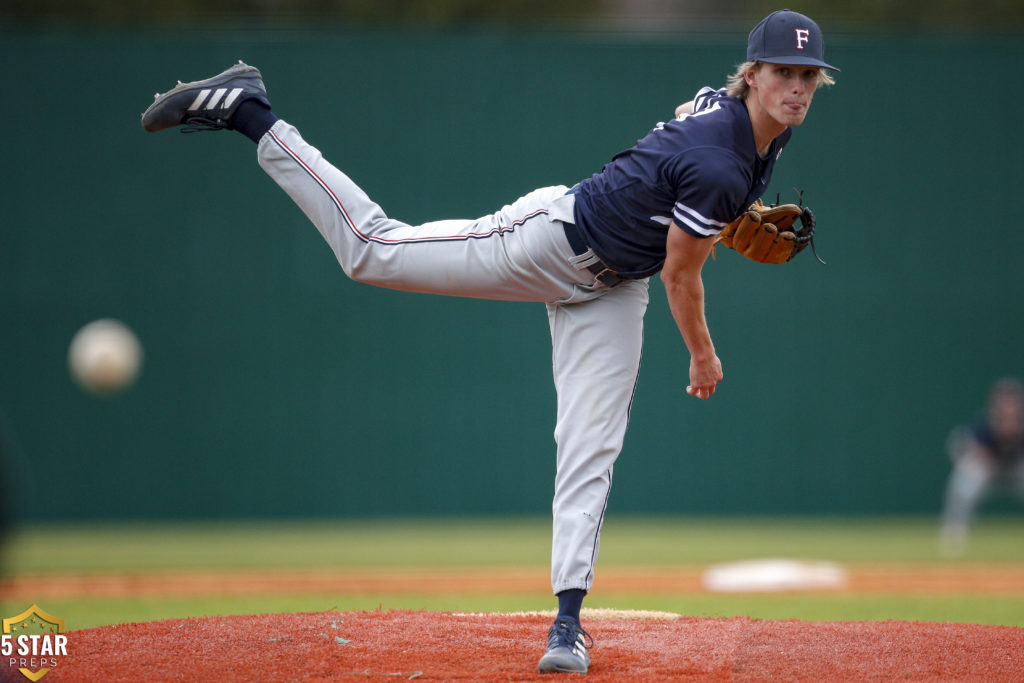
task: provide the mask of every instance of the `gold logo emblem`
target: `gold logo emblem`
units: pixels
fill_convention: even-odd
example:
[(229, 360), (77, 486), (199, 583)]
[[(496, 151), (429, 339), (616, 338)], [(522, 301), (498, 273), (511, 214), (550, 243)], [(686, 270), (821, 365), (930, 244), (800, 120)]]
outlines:
[(3, 619), (3, 630), (0, 636), (0, 652), (7, 665), (8, 669), (17, 667), (19, 672), (31, 681), (37, 681), (58, 664), (58, 658), (67, 655), (67, 639), (64, 620), (51, 615), (34, 604), (18, 616)]

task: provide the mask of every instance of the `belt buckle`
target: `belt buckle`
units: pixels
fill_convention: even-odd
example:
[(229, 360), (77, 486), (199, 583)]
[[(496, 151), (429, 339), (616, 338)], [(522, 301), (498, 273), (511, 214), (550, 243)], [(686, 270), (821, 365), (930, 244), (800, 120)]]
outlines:
[(613, 270), (607, 267), (605, 267), (594, 275), (596, 280), (609, 287), (613, 287), (622, 282), (622, 278)]

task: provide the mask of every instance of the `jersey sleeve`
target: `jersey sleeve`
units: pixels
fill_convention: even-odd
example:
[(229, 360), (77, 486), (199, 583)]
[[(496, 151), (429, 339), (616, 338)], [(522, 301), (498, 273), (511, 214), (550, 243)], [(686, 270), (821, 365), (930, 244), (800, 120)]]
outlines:
[(705, 238), (717, 235), (742, 212), (742, 205), (748, 191), (742, 175), (738, 173), (736, 164), (721, 149), (705, 148), (698, 150), (692, 150), (679, 160), (676, 171), (676, 199), (673, 209), (673, 217), (676, 224), (685, 231), (698, 238)]
[(719, 98), (725, 96), (725, 90), (716, 90), (705, 85), (694, 97), (693, 102), (693, 114), (700, 114), (713, 107)]

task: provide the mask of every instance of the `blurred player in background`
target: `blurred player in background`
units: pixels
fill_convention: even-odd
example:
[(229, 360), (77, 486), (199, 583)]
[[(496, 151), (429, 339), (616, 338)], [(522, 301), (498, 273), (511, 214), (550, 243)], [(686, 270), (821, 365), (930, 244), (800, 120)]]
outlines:
[(978, 505), (990, 494), (1000, 489), (1009, 489), (1024, 499), (1024, 389), (1018, 379), (1004, 378), (995, 382), (990, 389), (986, 411), (974, 424), (959, 426), (952, 431), (947, 444), (953, 467), (947, 485), (942, 516), (941, 535), (942, 549), (946, 554), (954, 556), (962, 554), (966, 547), (972, 520)]

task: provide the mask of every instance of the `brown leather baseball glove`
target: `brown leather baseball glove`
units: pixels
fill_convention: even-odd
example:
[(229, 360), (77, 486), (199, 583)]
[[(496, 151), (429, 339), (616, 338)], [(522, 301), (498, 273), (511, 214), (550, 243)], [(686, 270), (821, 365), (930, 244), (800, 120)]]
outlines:
[[(731, 223), (717, 236), (716, 241), (757, 262), (776, 264), (788, 262), (809, 245), (819, 261), (825, 263), (817, 254), (813, 244), (815, 221), (813, 213), (809, 208), (794, 204), (777, 204), (767, 206), (758, 198), (742, 216)], [(793, 226), (799, 218), (800, 224), (799, 230)]]

